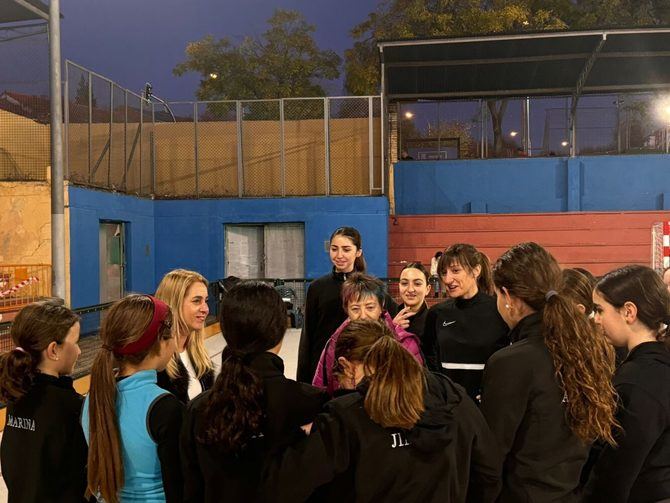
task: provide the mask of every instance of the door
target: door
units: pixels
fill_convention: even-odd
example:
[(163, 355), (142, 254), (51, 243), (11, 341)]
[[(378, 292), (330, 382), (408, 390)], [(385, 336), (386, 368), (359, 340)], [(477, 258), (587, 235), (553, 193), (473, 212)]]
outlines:
[(256, 279), (264, 277), (264, 225), (227, 225), (225, 229), (225, 251), (226, 261), (225, 266), (226, 276), (235, 276), (242, 279)]
[(125, 226), (123, 222), (100, 222), (99, 240), (100, 290), (100, 303), (112, 302), (120, 299), (125, 294)]
[(265, 270), (268, 278), (304, 278), (304, 224), (269, 224), (265, 226), (265, 257), (266, 265)]
[(249, 225), (225, 225), (225, 276), (234, 276), (244, 279), (273, 278), (304, 278), (304, 224), (298, 223), (283, 223), (281, 224)]

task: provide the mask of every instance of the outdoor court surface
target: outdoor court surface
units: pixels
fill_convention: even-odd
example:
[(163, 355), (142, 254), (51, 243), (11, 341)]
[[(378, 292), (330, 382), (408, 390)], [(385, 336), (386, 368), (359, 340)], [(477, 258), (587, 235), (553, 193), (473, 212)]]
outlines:
[[(280, 354), (285, 364), (285, 375), (290, 378), (294, 379), (296, 374), (300, 329), (289, 329), (284, 340)], [(206, 345), (209, 353), (217, 367), (220, 365), (220, 354), (225, 345), (224, 341), (220, 334), (209, 337), (206, 341)], [(6, 488), (3, 481), (0, 478), (0, 503), (6, 503), (8, 498)]]

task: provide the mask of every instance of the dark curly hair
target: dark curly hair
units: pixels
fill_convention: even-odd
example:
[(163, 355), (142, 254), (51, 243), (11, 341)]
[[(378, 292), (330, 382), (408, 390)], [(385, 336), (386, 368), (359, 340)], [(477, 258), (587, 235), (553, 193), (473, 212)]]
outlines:
[(242, 450), (250, 439), (262, 432), (265, 408), (262, 380), (250, 365), (255, 356), (277, 346), (283, 339), (287, 326), (286, 309), (279, 293), (266, 283), (249, 281), (237, 284), (223, 297), (220, 309), (220, 322), (222, 334), (227, 344), (222, 354), (221, 371), (206, 401), (201, 425), (196, 433), (196, 440), (203, 444), (210, 445), (224, 453), (236, 453)]
[[(497, 289), (506, 288), (509, 294), (519, 298), (534, 310), (542, 313), (544, 341), (552, 356), (557, 380), (566, 396), (566, 421), (573, 433), (586, 444), (599, 439), (615, 446), (612, 432), (615, 427), (616, 396), (612, 383), (614, 364), (611, 351), (604, 337), (599, 337), (587, 318), (579, 312), (573, 300), (564, 293), (564, 283), (561, 269), (553, 256), (537, 243), (529, 242), (514, 246), (499, 258), (493, 267), (493, 279)], [(546, 300), (549, 291), (559, 292)]]

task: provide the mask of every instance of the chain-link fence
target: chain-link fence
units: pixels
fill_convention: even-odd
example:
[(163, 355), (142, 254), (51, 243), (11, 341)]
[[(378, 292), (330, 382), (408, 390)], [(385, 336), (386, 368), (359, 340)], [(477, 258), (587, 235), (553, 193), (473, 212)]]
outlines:
[(66, 61), (66, 86), (67, 94), (66, 121), (68, 178), (73, 183), (162, 198), (235, 197), (272, 197), (326, 195), (377, 195), (382, 193), (381, 126), (381, 102), (379, 96), (331, 98), (294, 98), (267, 100), (185, 102), (158, 103), (148, 100), (77, 64)]
[[(428, 101), (392, 104), (389, 110), (389, 141), (391, 160), (420, 160), (566, 156), (570, 154), (570, 124), (571, 98), (565, 96), (545, 97), (452, 101)], [(669, 148), (667, 129), (670, 123), (669, 102), (666, 96), (653, 93), (632, 93), (628, 94), (586, 95), (581, 97), (576, 108), (574, 149), (576, 155), (636, 154), (668, 152)]]
[(50, 163), (50, 133), (49, 64), (49, 46), (46, 23), (41, 22), (21, 25), (4, 25), (0, 27), (0, 128), (0, 180), (46, 180)]

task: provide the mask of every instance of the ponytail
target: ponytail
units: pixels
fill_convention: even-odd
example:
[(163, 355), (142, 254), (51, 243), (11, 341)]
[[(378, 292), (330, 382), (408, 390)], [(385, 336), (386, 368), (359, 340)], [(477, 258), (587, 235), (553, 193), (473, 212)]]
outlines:
[(481, 291), (489, 295), (494, 295), (494, 286), (490, 261), (488, 257), (483, 253), (477, 250), (477, 257), (481, 270), (480, 274), (477, 280), (478, 288)]
[(367, 265), (364, 256), (363, 252), (361, 250), (361, 255), (355, 258), (354, 265), (354, 272), (356, 272), (365, 273), (367, 269)]
[(373, 421), (386, 428), (394, 428), (411, 429), (419, 420), (425, 408), (424, 402), (425, 375), (422, 368), (410, 353), (391, 337), (381, 337), (369, 350), (364, 360), (365, 373), (369, 376), (369, 386), (364, 403), (365, 410)]
[[(88, 492), (98, 495), (107, 503), (119, 503), (118, 491), (124, 486), (124, 471), (121, 442), (121, 435), (117, 414), (117, 390), (116, 375), (117, 369), (123, 370), (125, 364), (140, 365), (148, 356), (160, 354), (162, 343), (173, 338), (172, 329), (172, 315), (169, 307), (159, 300), (143, 295), (131, 294), (116, 302), (109, 310), (101, 326), (100, 335), (102, 345), (91, 367), (90, 391), (88, 397), (89, 444), (88, 455)], [(147, 342), (152, 344), (146, 349)]]
[(282, 298), (274, 288), (262, 282), (249, 281), (236, 284), (222, 299), (219, 314), (222, 335), (227, 343), (222, 353), (222, 363), (220, 373), (205, 401), (202, 421), (196, 434), (196, 441), (213, 446), (223, 453), (232, 454), (240, 452), (253, 437), (261, 435), (265, 413), (265, 403), (262, 378), (251, 367), (252, 361), (259, 355), (278, 347), (282, 342), (287, 326), (287, 314)]
[(89, 397), (89, 438), (88, 461), (88, 489), (94, 494), (99, 494), (107, 503), (118, 503), (118, 493), (124, 483), (124, 470), (121, 452), (120, 439), (120, 433), (116, 411), (116, 398), (117, 392), (114, 371), (114, 357), (111, 351), (105, 349), (101, 349), (95, 359), (91, 369), (91, 377)]
[(1, 355), (0, 356), (0, 400), (6, 403), (15, 401), (19, 399), (28, 392), (32, 385), (36, 372), (35, 363), (32, 357), (27, 351), (17, 348), (14, 349)]
[(553, 360), (556, 377), (564, 393), (564, 398), (567, 423), (576, 436), (586, 443), (591, 443), (597, 439), (603, 440), (612, 446), (616, 445), (613, 435), (614, 416), (616, 411), (615, 393), (611, 380), (614, 370), (613, 351), (604, 337), (598, 337), (593, 322), (579, 312), (571, 299), (559, 294), (555, 294), (549, 297), (543, 310), (543, 320), (544, 338)]
[(235, 353), (228, 346), (223, 350), (221, 371), (210, 393), (210, 399), (205, 407), (201, 430), (196, 435), (197, 441), (214, 446), (223, 453), (227, 454), (239, 452), (252, 437), (260, 433), (264, 415), (263, 390), (261, 378), (246, 364), (252, 355), (243, 355)]
[(0, 398), (4, 403), (18, 400), (30, 390), (35, 377), (39, 372), (38, 368), (41, 362), (43, 351), (53, 342), (60, 344), (64, 341), (71, 328), (79, 321), (79, 317), (69, 309), (60, 304), (57, 300), (48, 300), (30, 304), (23, 308), (17, 315), (12, 323), (10, 336), (15, 348), (0, 356)]
[(544, 341), (552, 357), (557, 381), (564, 394), (563, 400), (565, 407), (567, 425), (576, 436), (585, 443), (591, 443), (598, 438), (614, 446), (613, 429), (618, 426), (615, 419), (616, 405), (616, 394), (612, 384), (614, 366), (612, 352), (606, 339), (597, 333), (594, 325), (577, 308), (572, 298), (567, 296), (563, 287), (563, 274), (555, 258), (541, 246), (532, 242), (517, 244), (502, 255), (497, 261), (493, 269), (493, 278), (497, 289), (506, 288), (510, 295), (518, 298), (534, 311), (542, 313)]

